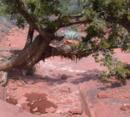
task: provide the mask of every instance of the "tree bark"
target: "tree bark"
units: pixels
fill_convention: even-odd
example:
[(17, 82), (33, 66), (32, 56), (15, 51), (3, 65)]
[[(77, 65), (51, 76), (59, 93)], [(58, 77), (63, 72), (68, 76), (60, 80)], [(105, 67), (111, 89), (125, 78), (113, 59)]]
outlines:
[[(74, 59), (89, 55), (90, 54), (91, 54), (91, 50), (90, 53), (83, 52), (80, 52), (74, 49), (73, 48), (72, 46), (68, 45), (63, 45), (57, 48), (54, 48), (49, 45), (51, 43), (51, 39), (49, 39), (49, 38), (45, 40), (42, 36), (38, 35), (32, 42), (31, 44), (30, 44), (25, 48), (16, 54), (15, 54), (8, 58), (0, 62), (0, 71), (2, 71), (6, 74), (11, 70), (15, 68), (28, 69), (32, 68), (35, 64), (41, 60), (43, 60), (51, 56), (56, 56), (58, 55), (69, 58)], [(8, 78), (7, 77), (3, 77), (2, 81), (0, 81), (0, 84), (1, 82), (4, 87), (8, 80)]]
[(0, 63), (1, 64), (0, 69), (0, 71), (8, 71), (14, 68), (29, 67), (33, 66), (35, 64), (39, 61), (42, 56), (43, 52), (45, 52), (47, 47), (48, 47), (49, 43), (49, 41), (47, 42), (43, 42), (45, 41), (41, 36), (37, 36), (34, 41), (33, 41), (31, 45), (30, 45), (26, 48), (22, 50), (18, 53), (5, 60)]
[(49, 45), (51, 43), (51, 39), (46, 39), (45, 41), (42, 36), (38, 35), (30, 45), (22, 50), (16, 54), (13, 55), (7, 59), (6, 59), (1, 62), (0, 63), (1, 64), (0, 67), (0, 71), (8, 71), (14, 68), (24, 68), (31, 67), (41, 60), (43, 60), (48, 57), (53, 56), (61, 55), (62, 56), (70, 58), (76, 57), (79, 58), (90, 55), (92, 52), (93, 51), (89, 51), (87, 54), (86, 51), (82, 51), (82, 53), (80, 50), (72, 48), (74, 47), (70, 45), (64, 45), (64, 44), (57, 48), (54, 48)]
[[(40, 35), (45, 39), (45, 40), (49, 38), (49, 36), (43, 27), (39, 24), (39, 19), (38, 21), (37, 17), (32, 14), (30, 14), (26, 8), (26, 7), (23, 1), (21, 0), (14, 0), (14, 2), (9, 1), (10, 3), (11, 4), (12, 4), (16, 7), (18, 11), (25, 19), (31, 27), (32, 27), (39, 32), (39, 36)], [(43, 37), (48, 37), (46, 38)]]
[(27, 40), (24, 48), (26, 48), (32, 43), (34, 34), (34, 30), (33, 27), (29, 26), (27, 38)]

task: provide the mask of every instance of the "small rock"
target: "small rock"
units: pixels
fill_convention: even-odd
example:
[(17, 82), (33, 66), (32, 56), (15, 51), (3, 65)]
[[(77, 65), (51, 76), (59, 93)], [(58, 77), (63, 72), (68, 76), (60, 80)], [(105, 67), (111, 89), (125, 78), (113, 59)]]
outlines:
[(9, 97), (9, 95), (6, 99), (7, 102), (11, 104), (16, 105), (18, 103), (16, 99), (12, 97)]
[(66, 86), (63, 87), (59, 90), (64, 93), (71, 93), (71, 88)]
[(38, 107), (34, 107), (36, 108), (32, 109), (32, 112), (37, 112), (38, 111)]
[(66, 80), (67, 79), (67, 75), (63, 74), (61, 77), (62, 80)]
[(109, 93), (105, 92), (107, 93), (103, 93), (101, 92), (97, 94), (97, 97), (101, 99), (107, 98), (111, 98), (112, 97)]
[(125, 95), (124, 98), (128, 99), (129, 97), (130, 99), (130, 95)]
[(52, 107), (48, 108), (46, 110), (47, 113), (55, 113), (56, 112), (56, 108)]
[(73, 108), (75, 109), (71, 109), (69, 112), (69, 113), (74, 114), (82, 114), (82, 110), (78, 108)]
[(120, 109), (123, 111), (130, 111), (130, 105), (124, 104)]

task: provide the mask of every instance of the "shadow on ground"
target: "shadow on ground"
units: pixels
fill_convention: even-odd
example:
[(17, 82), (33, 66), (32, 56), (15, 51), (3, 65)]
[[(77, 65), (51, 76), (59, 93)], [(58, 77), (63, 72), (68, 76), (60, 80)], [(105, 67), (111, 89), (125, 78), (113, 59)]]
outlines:
[(91, 80), (97, 80), (99, 81), (101, 71), (95, 70), (97, 69), (88, 71), (84, 72), (86, 73), (75, 74), (59, 73), (54, 74), (56, 73), (54, 73), (50, 75), (46, 75), (44, 76), (36, 74), (30, 75), (26, 75), (25, 77), (22, 73), (22, 71), (17, 69), (17, 70), (10, 71), (9, 76), (8, 74), (9, 79), (22, 80), (26, 82), (27, 83), (31, 81), (34, 84), (38, 82), (46, 82), (51, 85), (62, 84), (66, 82), (66, 83), (68, 82), (76, 85), (79, 84), (90, 81)]

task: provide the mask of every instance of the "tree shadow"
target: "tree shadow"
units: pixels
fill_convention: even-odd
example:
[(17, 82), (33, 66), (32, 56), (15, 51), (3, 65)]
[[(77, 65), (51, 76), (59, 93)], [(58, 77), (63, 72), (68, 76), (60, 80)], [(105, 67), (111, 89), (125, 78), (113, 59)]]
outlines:
[(18, 69), (14, 69), (16, 70), (13, 70), (8, 73), (8, 77), (9, 79), (13, 79), (17, 81), (18, 80), (22, 80), (26, 83), (28, 84), (29, 83), (34, 84), (40, 82), (47, 82), (49, 85), (53, 85), (60, 84), (67, 82), (67, 80), (70, 76), (66, 74), (60, 74), (48, 76), (49, 75), (44, 76), (36, 74), (30, 75), (26, 75), (26, 76), (22, 74), (22, 71)]
[(100, 76), (101, 71), (100, 71), (96, 69), (87, 71), (84, 73), (77, 74), (78, 78), (71, 81), (71, 83), (75, 84), (79, 84), (85, 82), (87, 82), (91, 80), (98, 80), (99, 82)]
[(100, 82), (102, 85), (99, 87), (97, 87), (101, 90), (105, 90), (109, 88), (117, 88), (122, 86), (119, 82), (115, 82), (101, 83), (100, 76), (101, 73), (102, 72), (96, 69), (87, 71), (84, 73), (70, 74), (64, 73), (66, 72), (61, 73), (57, 73), (55, 74), (52, 70), (52, 74), (43, 76), (41, 75), (36, 74), (24, 76), (24, 74), (23, 76), (20, 70), (16, 69), (17, 70), (13, 70), (9, 73), (9, 77), (10, 79), (21, 80), (25, 81), (25, 83), (29, 83), (34, 84), (40, 82), (45, 82), (49, 84), (47, 85), (59, 85), (65, 83), (71, 83), (75, 85), (81, 84), (89, 81), (95, 81)]
[(95, 80), (99, 81), (100, 77), (100, 75), (101, 71), (99, 71), (95, 69), (95, 70), (86, 71), (85, 73), (80, 73), (76, 74), (78, 73), (72, 74), (71, 75), (66, 73), (60, 73), (56, 75), (54, 74), (50, 75), (52, 76), (47, 76), (43, 77), (39, 75), (36, 75), (36, 77), (40, 77), (38, 78), (42, 79), (42, 81), (46, 81), (47, 82), (51, 85), (61, 84), (69, 82), (67, 83), (71, 83), (75, 85), (90, 81), (91, 80)]
[(112, 83), (112, 81), (109, 85), (105, 84), (97, 89), (102, 90), (104, 91), (108, 89), (113, 89), (122, 87), (122, 84), (118, 82)]

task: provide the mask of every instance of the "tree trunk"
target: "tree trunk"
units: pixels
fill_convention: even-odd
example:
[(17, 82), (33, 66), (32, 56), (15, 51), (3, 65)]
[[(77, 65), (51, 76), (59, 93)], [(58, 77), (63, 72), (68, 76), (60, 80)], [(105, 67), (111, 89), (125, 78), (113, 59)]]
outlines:
[[(1, 64), (0, 69), (0, 71), (8, 71), (14, 68), (22, 68), (31, 67), (39, 61), (43, 57), (42, 54), (46, 52), (44, 51), (48, 51), (46, 49), (48, 48), (49, 42), (50, 41), (43, 42), (45, 41), (41, 36), (37, 36), (33, 42), (27, 47), (22, 50), (18, 53), (14, 55), (7, 59), (3, 60), (0, 64)], [(49, 38), (48, 40), (50, 40)]]
[(29, 26), (28, 35), (27, 36), (27, 40), (24, 48), (27, 48), (32, 42), (34, 34), (34, 28), (31, 26)]
[(51, 47), (49, 47), (49, 43), (51, 39), (46, 39), (49, 41), (47, 41), (40, 36), (40, 35), (36, 37), (32, 43), (28, 45), (28, 46), (16, 54), (12, 55), (13, 56), (6, 58), (8, 59), (3, 59), (0, 63), (1, 64), (0, 67), (0, 71), (3, 71), (3, 73), (4, 78), (3, 76), (1, 80), (0, 79), (0, 83), (3, 87), (4, 86), (7, 84), (8, 80), (8, 79), (4, 74), (5, 74), (9, 73), (7, 72), (15, 68), (28, 69), (32, 68), (35, 64), (41, 60), (45, 59), (47, 57), (51, 56)]

